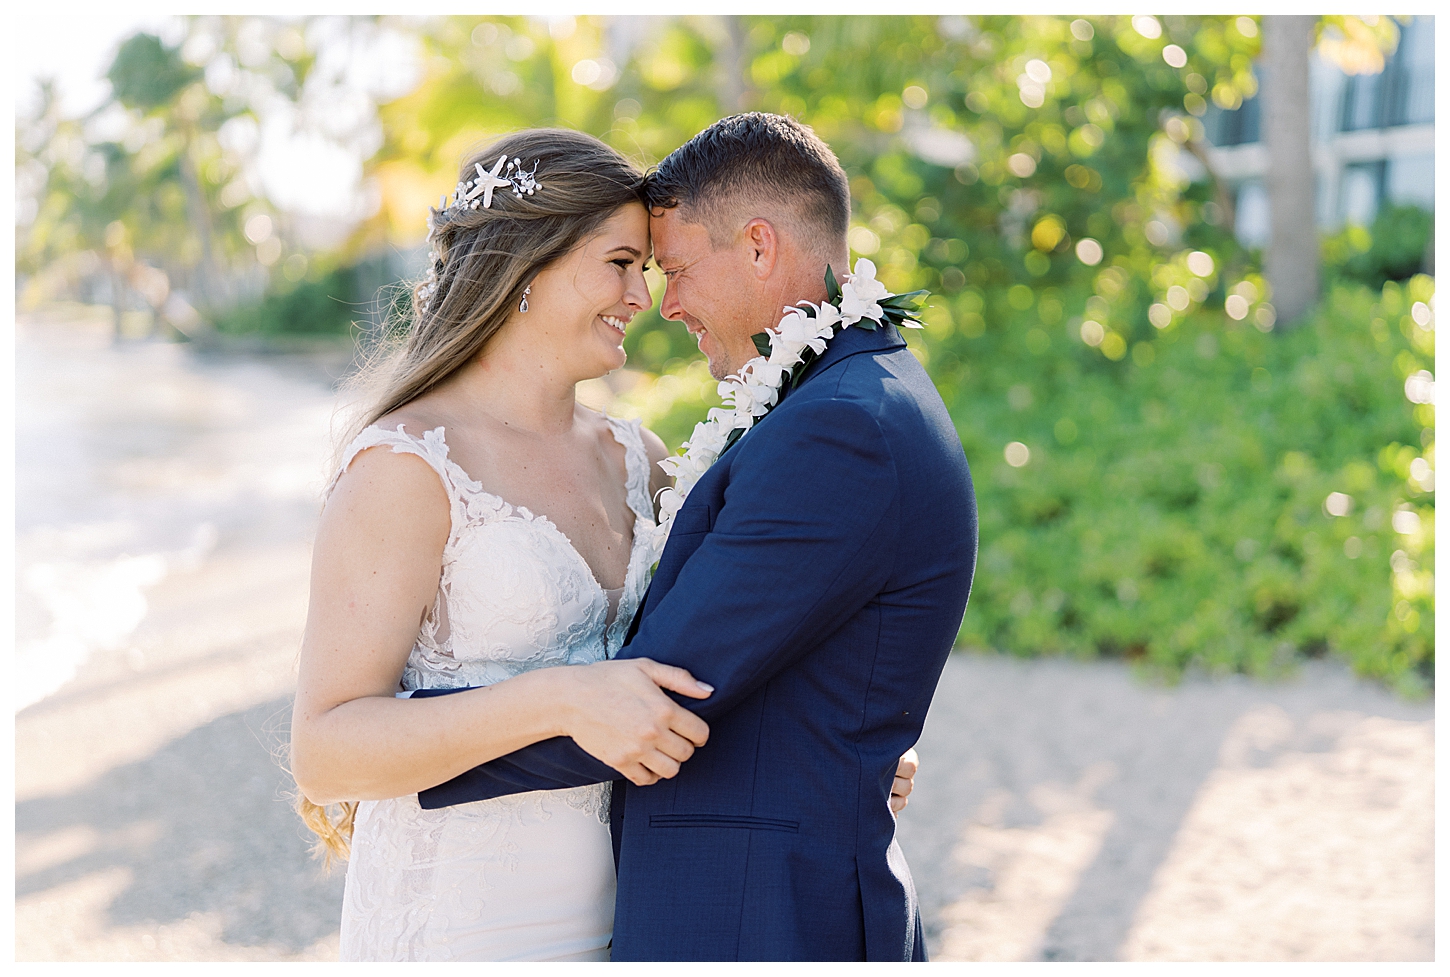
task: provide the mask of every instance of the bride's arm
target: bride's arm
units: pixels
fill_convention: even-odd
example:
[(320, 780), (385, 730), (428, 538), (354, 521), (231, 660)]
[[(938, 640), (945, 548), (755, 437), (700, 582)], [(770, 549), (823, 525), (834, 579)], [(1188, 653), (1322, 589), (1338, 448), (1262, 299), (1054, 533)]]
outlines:
[(484, 762), (553, 736), (572, 736), (589, 753), (638, 783), (673, 775), (706, 736), (707, 726), (661, 693), (659, 685), (698, 699), (709, 695), (683, 670), (653, 663), (617, 662), (539, 669), (488, 687), (445, 696), (414, 700), (394, 698), (406, 659), (437, 592), (449, 522), (449, 503), (435, 472), (418, 457), (377, 448), (362, 452), (337, 485), (323, 513), (314, 549), (309, 612), (303, 643), (292, 726), (292, 767), (301, 791), (314, 803), (402, 796), (442, 782)]

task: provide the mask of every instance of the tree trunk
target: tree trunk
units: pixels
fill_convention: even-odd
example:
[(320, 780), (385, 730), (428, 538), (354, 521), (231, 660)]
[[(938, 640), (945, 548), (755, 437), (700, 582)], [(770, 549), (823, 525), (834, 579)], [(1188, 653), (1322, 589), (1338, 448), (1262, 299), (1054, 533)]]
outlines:
[(1264, 266), (1278, 320), (1288, 327), (1296, 324), (1313, 306), (1318, 299), (1319, 246), (1315, 216), (1315, 189), (1311, 148), (1309, 90), (1309, 57), (1316, 20), (1315, 16), (1264, 16), (1263, 21), (1263, 51), (1268, 75), (1262, 96), (1265, 141), (1269, 158), (1266, 186), (1270, 204), (1270, 242)]
[(740, 15), (723, 15), (719, 19), (723, 27), (723, 40), (717, 52), (717, 96), (723, 113), (730, 115), (746, 110), (748, 89), (746, 84), (747, 58), (747, 43), (746, 34)]
[(111, 290), (111, 303), (113, 315), (113, 333), (112, 340), (113, 344), (120, 344), (123, 339), (123, 322), (125, 291), (126, 287), (125, 279), (118, 265), (118, 259), (112, 256), (109, 260), (110, 266)]
[(1220, 229), (1232, 238), (1235, 231), (1236, 211), (1233, 197), (1224, 181), (1220, 179), (1212, 164), (1207, 147), (1202, 140), (1191, 138), (1184, 145), (1205, 170), (1214, 193), (1215, 200), (1221, 212)]
[(189, 130), (184, 133), (184, 142), (179, 157), (179, 171), (192, 224), (200, 245), (201, 256), (197, 270), (199, 304), (211, 308), (226, 304), (227, 296), (221, 294), (223, 282), (214, 258), (211, 219), (210, 212), (197, 175), (191, 153), (193, 142), (192, 135)]

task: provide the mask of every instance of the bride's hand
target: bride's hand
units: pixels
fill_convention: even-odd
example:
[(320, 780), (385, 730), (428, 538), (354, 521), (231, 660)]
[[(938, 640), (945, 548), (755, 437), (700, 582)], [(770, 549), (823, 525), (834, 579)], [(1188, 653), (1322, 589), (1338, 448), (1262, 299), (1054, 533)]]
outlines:
[(708, 697), (714, 689), (699, 682), (686, 670), (641, 658), (608, 661), (559, 669), (567, 681), (563, 702), (562, 727), (582, 749), (615, 769), (637, 785), (644, 786), (675, 776), (684, 762), (708, 739), (708, 724), (664, 695), (662, 688), (699, 700)]
[(893, 813), (899, 814), (908, 804), (908, 797), (914, 787), (914, 778), (919, 767), (919, 759), (915, 749), (911, 748), (900, 758), (894, 780), (891, 794), (889, 798), (889, 805)]

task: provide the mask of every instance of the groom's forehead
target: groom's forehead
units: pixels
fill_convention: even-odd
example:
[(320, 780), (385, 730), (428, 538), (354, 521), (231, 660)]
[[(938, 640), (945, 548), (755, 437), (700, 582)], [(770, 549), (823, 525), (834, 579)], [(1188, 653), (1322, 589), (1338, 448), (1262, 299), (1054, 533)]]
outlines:
[(696, 249), (701, 240), (709, 242), (708, 230), (702, 225), (684, 220), (676, 208), (651, 213), (650, 226), (652, 248), (657, 261), (684, 260)]

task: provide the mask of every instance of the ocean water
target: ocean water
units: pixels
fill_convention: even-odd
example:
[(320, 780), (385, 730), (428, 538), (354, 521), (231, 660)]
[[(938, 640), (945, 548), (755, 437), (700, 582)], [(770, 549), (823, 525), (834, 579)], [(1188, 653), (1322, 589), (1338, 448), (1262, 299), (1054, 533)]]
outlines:
[(17, 711), (84, 682), (90, 672), (145, 668), (144, 655), (131, 639), (148, 616), (148, 592), (163, 580), (194, 571), (215, 554), (240, 540), (310, 538), (326, 476), (332, 424), (338, 402), (323, 368), (277, 360), (199, 357), (185, 345), (134, 341), (114, 345), (104, 321), (21, 318), (16, 337), (16, 616), (15, 707)]

